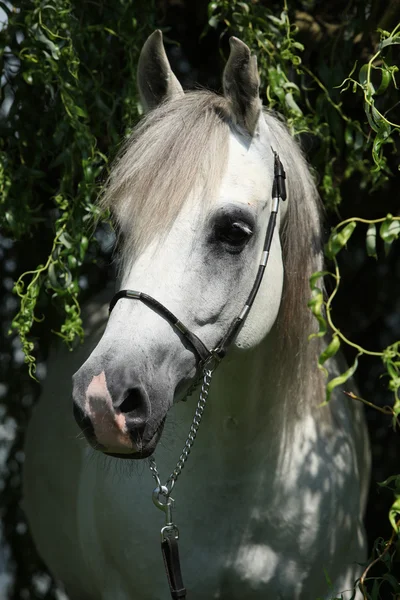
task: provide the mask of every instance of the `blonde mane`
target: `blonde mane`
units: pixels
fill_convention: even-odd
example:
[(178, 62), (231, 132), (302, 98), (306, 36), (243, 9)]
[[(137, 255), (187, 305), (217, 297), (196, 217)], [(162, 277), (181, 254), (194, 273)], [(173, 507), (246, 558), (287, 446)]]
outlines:
[(228, 147), (230, 112), (228, 102), (222, 97), (208, 91), (188, 92), (184, 97), (164, 103), (144, 117), (125, 144), (112, 170), (100, 203), (105, 208), (110, 208), (125, 239), (122, 251), (124, 263), (127, 254), (137, 254), (151, 241), (155, 233), (167, 232), (174, 221), (192, 189), (198, 184), (202, 184), (204, 198), (210, 198), (218, 188), (224, 172), (228, 155)]

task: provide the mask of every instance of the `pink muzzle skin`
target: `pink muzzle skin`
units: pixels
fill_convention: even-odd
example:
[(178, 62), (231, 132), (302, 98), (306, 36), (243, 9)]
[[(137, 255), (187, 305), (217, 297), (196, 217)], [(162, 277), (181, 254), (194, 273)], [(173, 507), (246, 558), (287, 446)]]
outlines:
[(86, 391), (84, 408), (86, 415), (90, 418), (97, 442), (103, 446), (105, 452), (114, 453), (122, 453), (131, 454), (139, 451), (134, 444), (129, 434), (125, 416), (121, 413), (117, 413), (114, 409), (111, 396), (108, 389), (104, 370), (100, 374), (93, 377)]

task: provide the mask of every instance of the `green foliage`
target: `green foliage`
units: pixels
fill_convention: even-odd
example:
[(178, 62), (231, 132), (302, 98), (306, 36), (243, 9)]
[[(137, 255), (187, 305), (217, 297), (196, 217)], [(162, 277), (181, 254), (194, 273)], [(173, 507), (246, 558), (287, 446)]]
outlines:
[[(373, 189), (383, 186), (390, 172), (384, 152), (387, 147), (393, 148), (393, 134), (399, 127), (389, 122), (376, 107), (374, 99), (376, 95), (389, 96), (388, 92), (397, 90), (395, 77), (397, 67), (386, 62), (375, 68), (382, 74), (381, 82), (376, 91), (370, 82), (373, 65), (382, 52), (386, 52), (399, 41), (398, 32), (382, 32), (383, 39), (376, 54), (360, 70), (361, 84), (351, 78), (358, 66), (356, 65), (340, 87), (340, 80), (334, 78), (337, 74), (334, 69), (328, 70), (325, 64), (318, 65), (318, 72), (313, 71), (301, 60), (304, 47), (297, 39), (297, 27), (291, 23), (285, 1), (284, 9), (278, 18), (260, 2), (247, 2), (220, 0), (209, 4), (209, 24), (213, 27), (222, 22), (230, 32), (236, 33), (257, 55), (265, 104), (283, 114), (293, 135), (309, 134), (318, 140), (317, 149), (311, 156), (315, 168), (321, 176), (320, 189), (326, 208), (337, 211), (342, 199), (341, 184), (356, 173), (362, 176), (361, 186)], [(349, 88), (350, 82), (354, 82), (356, 93), (358, 87), (364, 92), (367, 122), (363, 123), (345, 113), (337, 86), (343, 92)], [(340, 156), (345, 162), (345, 169), (341, 171), (337, 166)], [(354, 21), (349, 27), (348, 35), (354, 34)], [(370, 136), (370, 126), (377, 135)]]
[[(399, 69), (397, 65), (388, 65), (383, 55), (390, 47), (400, 44), (400, 24), (391, 32), (380, 30), (381, 39), (376, 52), (359, 70), (358, 81), (352, 77), (357, 65), (356, 64), (352, 72), (341, 85), (342, 91), (346, 91), (351, 86), (355, 94), (360, 89), (364, 97), (364, 107), (369, 125), (375, 135), (371, 136), (372, 156), (375, 165), (372, 170), (374, 182), (378, 181), (374, 175), (383, 180), (382, 172), (390, 174), (387, 162), (387, 158), (384, 153), (384, 146), (388, 144), (393, 145), (393, 152), (397, 151), (391, 134), (399, 134), (400, 125), (390, 121), (377, 107), (377, 97), (387, 92), (389, 86), (393, 85), (398, 90), (395, 76)], [(372, 81), (374, 71), (378, 76), (378, 81), (375, 86)], [(379, 60), (379, 64), (374, 63)]]
[(396, 499), (390, 510), (389, 514), (389, 518), (391, 522), (393, 528), (398, 534), (400, 531), (400, 475), (394, 475), (377, 485), (384, 487), (389, 487), (393, 492)]
[[(368, 226), (366, 233), (366, 248), (369, 256), (377, 257), (376, 227), (380, 222), (379, 237), (383, 240), (385, 253), (389, 252), (391, 245), (400, 235), (400, 217), (394, 217), (389, 213), (385, 218), (370, 220), (355, 217), (342, 222), (333, 228), (325, 248), (325, 255), (334, 263), (334, 271), (326, 271), (313, 274), (310, 280), (312, 295), (309, 305), (319, 324), (319, 332), (313, 336), (323, 337), (328, 331), (333, 333), (332, 341), (318, 359), (320, 365), (336, 353), (338, 340), (358, 350), (357, 356), (366, 355), (379, 356), (385, 367), (389, 380), (388, 388), (393, 392), (393, 405), (392, 409), (393, 427), (400, 426), (399, 416), (400, 412), (400, 341), (390, 345), (382, 351), (370, 351), (349, 340), (335, 325), (332, 316), (332, 302), (338, 291), (341, 279), (339, 266), (336, 255), (345, 247), (356, 227), (358, 222)], [(321, 287), (317, 287), (318, 281), (324, 274), (334, 278), (335, 286), (329, 297), (325, 300)], [(355, 368), (346, 372), (343, 376), (336, 378), (328, 383), (326, 401), (329, 401), (331, 393), (336, 386), (344, 383), (355, 372), (357, 365), (357, 358)]]
[[(42, 293), (45, 289), (64, 315), (64, 321), (58, 334), (70, 345), (83, 335), (78, 298), (80, 290), (79, 275), (89, 249), (89, 239), (93, 237), (93, 222), (101, 216), (95, 203), (99, 190), (99, 176), (107, 164), (105, 153), (113, 155), (121, 137), (121, 122), (127, 132), (138, 117), (138, 103), (135, 85), (135, 71), (139, 51), (148, 34), (153, 30), (154, 11), (153, 2), (142, 1), (132, 7), (130, 2), (98, 2), (95, 9), (91, 4), (72, 0), (24, 1), (13, 2), (13, 10), (1, 3), (8, 16), (7, 25), (0, 31), (1, 69), (8, 82), (2, 89), (2, 100), (12, 96), (11, 107), (0, 116), (0, 225), (6, 234), (17, 239), (30, 238), (44, 260), (40, 266), (35, 265), (18, 279), (14, 289), (20, 300), (20, 309), (11, 326), (19, 333), (30, 372), (34, 372), (33, 342), (30, 333), (34, 322), (42, 317), (37, 312), (38, 303), (47, 304)], [(91, 241), (91, 261), (97, 251)]]

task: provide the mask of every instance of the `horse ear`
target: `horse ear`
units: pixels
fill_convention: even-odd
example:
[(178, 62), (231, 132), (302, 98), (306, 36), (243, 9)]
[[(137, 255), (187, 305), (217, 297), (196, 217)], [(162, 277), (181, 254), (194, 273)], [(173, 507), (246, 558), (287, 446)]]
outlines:
[(262, 105), (259, 95), (259, 89), (260, 81), (257, 68), (257, 61), (256, 56), (252, 56), (249, 47), (236, 37), (231, 37), (229, 41), (230, 43), (230, 55), (223, 74), (223, 87), (225, 96), (231, 103), (234, 115), (239, 125), (243, 127), (252, 135), (254, 135), (261, 111)]
[(141, 101), (146, 111), (154, 108), (164, 101), (184, 94), (182, 87), (172, 71), (164, 49), (162, 33), (160, 30), (155, 30), (149, 37), (142, 48), (138, 64), (137, 79), (137, 83)]

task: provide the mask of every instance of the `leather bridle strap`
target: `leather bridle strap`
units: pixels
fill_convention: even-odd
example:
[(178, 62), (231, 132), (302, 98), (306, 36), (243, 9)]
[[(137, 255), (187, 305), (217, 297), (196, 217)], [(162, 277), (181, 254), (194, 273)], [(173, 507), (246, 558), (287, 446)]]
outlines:
[(255, 280), (247, 300), (240, 314), (233, 322), (225, 335), (213, 350), (209, 350), (199, 337), (188, 329), (176, 316), (157, 300), (145, 293), (132, 290), (122, 290), (116, 293), (110, 302), (109, 313), (111, 313), (117, 302), (122, 298), (137, 300), (142, 302), (165, 318), (180, 335), (192, 349), (199, 359), (199, 368), (203, 367), (205, 363), (211, 359), (221, 360), (236, 337), (248, 314), (259, 290), (268, 261), (279, 205), (279, 200), (286, 200), (285, 171), (277, 153), (274, 151), (274, 178), (272, 190), (272, 197), (273, 203), (266, 233), (261, 260)]
[(165, 318), (172, 326), (185, 340), (199, 358), (201, 363), (204, 363), (211, 355), (211, 353), (202, 341), (193, 333), (168, 309), (154, 298), (147, 294), (131, 290), (121, 290), (115, 294), (110, 303), (109, 308), (109, 314), (111, 312), (118, 301), (123, 298), (133, 299), (142, 301), (146, 305)]
[(247, 300), (239, 316), (233, 322), (225, 335), (221, 340), (214, 351), (214, 354), (218, 355), (221, 360), (224, 357), (228, 348), (232, 343), (236, 337), (248, 314), (253, 304), (261, 284), (267, 264), (274, 232), (279, 205), (279, 200), (286, 200), (287, 196), (285, 183), (286, 175), (282, 164), (277, 153), (274, 151), (274, 178), (272, 192), (273, 205), (268, 223), (261, 260), (254, 283)]

